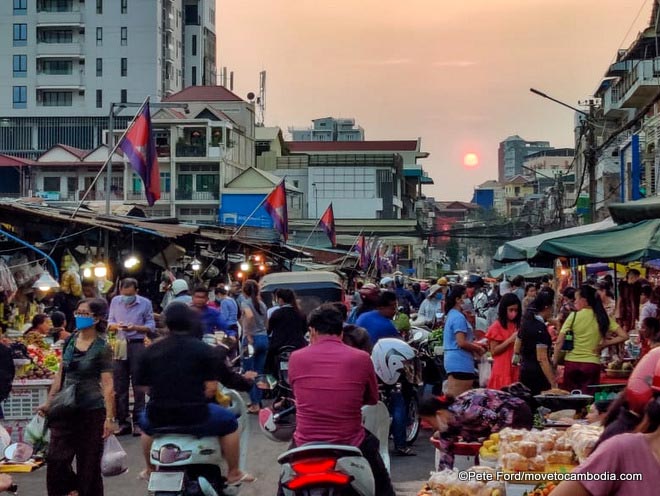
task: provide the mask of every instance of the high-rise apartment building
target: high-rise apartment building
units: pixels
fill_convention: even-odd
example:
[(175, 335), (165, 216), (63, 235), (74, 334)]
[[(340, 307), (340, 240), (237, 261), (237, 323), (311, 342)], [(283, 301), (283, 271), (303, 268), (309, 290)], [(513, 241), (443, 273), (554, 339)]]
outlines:
[[(111, 103), (140, 102), (149, 95), (155, 102), (190, 85), (216, 85), (215, 0), (13, 0), (0, 2), (0, 32), (6, 33), (5, 40), (0, 46), (0, 59), (8, 70), (0, 74), (0, 152), (30, 156), (37, 155), (59, 142), (87, 150), (101, 143)], [(124, 127), (134, 109), (126, 109), (116, 120), (116, 128)]]
[(523, 163), (527, 156), (541, 151), (553, 149), (548, 141), (527, 141), (517, 135), (513, 135), (500, 142), (498, 153), (498, 181), (502, 183), (519, 175), (524, 174)]

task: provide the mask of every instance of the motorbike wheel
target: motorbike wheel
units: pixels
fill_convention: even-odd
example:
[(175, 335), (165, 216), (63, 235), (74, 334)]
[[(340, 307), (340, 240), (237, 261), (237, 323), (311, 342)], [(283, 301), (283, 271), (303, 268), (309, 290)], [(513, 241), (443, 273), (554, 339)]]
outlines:
[(407, 409), (408, 407), (408, 424), (406, 428), (406, 441), (408, 445), (413, 444), (416, 440), (419, 434), (420, 430), (420, 424), (421, 424), (418, 411), (419, 409), (418, 398), (414, 395), (408, 402)]

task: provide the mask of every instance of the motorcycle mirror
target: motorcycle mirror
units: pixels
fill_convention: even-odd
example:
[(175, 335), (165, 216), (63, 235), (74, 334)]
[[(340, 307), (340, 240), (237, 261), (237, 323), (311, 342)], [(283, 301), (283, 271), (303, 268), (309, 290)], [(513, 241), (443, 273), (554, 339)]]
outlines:
[(20, 442), (9, 445), (5, 450), (4, 453), (5, 458), (10, 462), (23, 463), (27, 462), (32, 456), (34, 451), (32, 447), (28, 444)]

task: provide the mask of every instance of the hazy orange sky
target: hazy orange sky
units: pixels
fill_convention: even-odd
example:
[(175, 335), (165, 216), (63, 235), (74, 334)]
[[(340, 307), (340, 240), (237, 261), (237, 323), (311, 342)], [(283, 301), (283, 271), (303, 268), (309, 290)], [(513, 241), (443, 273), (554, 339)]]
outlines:
[[(309, 126), (313, 118), (328, 116), (353, 117), (365, 129), (366, 139), (422, 139), (422, 149), (431, 153), (422, 163), (436, 183), (423, 191), (439, 200), (470, 200), (474, 186), (497, 175), (497, 144), (509, 135), (517, 134), (528, 140), (548, 140), (555, 147), (573, 147), (573, 112), (528, 92), (532, 86), (572, 105), (592, 94), (619, 47), (626, 47), (648, 23), (653, 0), (307, 0), (217, 0), (217, 24), (219, 64), (235, 71), (235, 92), (244, 97), (248, 91), (258, 91), (258, 71), (267, 70), (266, 125), (279, 125), (285, 133), (288, 126)], [(463, 156), (470, 151), (479, 154), (481, 164), (475, 169), (463, 168)]]

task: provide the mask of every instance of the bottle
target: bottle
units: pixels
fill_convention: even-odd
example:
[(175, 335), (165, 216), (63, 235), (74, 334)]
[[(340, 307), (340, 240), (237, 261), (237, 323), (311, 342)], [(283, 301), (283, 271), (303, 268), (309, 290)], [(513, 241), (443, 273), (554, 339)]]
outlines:
[(521, 357), (522, 356), (518, 353), (514, 353), (512, 357), (512, 365), (517, 367), (518, 366), (520, 365)]

